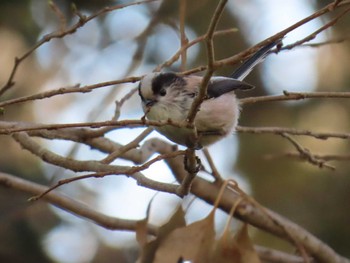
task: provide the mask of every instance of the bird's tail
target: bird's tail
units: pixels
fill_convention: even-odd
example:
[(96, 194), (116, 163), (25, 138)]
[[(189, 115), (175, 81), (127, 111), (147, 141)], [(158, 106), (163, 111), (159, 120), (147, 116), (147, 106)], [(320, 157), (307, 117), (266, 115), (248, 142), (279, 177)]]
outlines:
[(278, 44), (280, 44), (282, 39), (279, 39), (275, 41), (266, 45), (259, 50), (252, 56), (248, 59), (238, 68), (234, 71), (230, 77), (238, 80), (242, 80), (252, 71), (254, 67), (263, 61), (269, 53), (270, 50)]

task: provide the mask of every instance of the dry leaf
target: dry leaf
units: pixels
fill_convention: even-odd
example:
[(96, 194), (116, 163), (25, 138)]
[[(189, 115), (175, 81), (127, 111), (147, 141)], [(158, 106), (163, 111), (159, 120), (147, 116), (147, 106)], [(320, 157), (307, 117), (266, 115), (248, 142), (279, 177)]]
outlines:
[(249, 236), (248, 231), (248, 226), (245, 222), (236, 235), (236, 239), (241, 255), (241, 263), (261, 263), (261, 262), (255, 250), (252, 242)]
[(247, 224), (244, 224), (235, 236), (228, 229), (215, 244), (213, 252), (211, 256), (211, 262), (222, 263), (260, 263), (260, 260), (257, 254), (249, 237), (248, 232)]
[(168, 222), (167, 222), (162, 226), (159, 229), (158, 234), (156, 239), (148, 243), (144, 246), (143, 246), (141, 254), (137, 262), (142, 263), (148, 263), (153, 262), (155, 253), (158, 247), (162, 242), (168, 235), (171, 232), (175, 229), (185, 226), (186, 224), (184, 216), (185, 216), (184, 212), (181, 206), (179, 206), (176, 211), (171, 217)]
[(214, 243), (215, 236), (214, 223), (214, 219), (215, 211), (213, 210), (205, 219), (196, 222), (188, 226), (179, 228), (170, 233), (167, 237), (159, 246), (158, 250), (156, 251), (154, 263), (177, 262), (180, 260), (190, 260), (195, 263), (203, 263), (210, 262), (210, 255), (212, 247)]
[(211, 258), (211, 262), (222, 263), (240, 263), (241, 258), (241, 254), (237, 244), (237, 242), (234, 238), (234, 236), (232, 233), (228, 232), (223, 234), (220, 239), (216, 241), (212, 252)]

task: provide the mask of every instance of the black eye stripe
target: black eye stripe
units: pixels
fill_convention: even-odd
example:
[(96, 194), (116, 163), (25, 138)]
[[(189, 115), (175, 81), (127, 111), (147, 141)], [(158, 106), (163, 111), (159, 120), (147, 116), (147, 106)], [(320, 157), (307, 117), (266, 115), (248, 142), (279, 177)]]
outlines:
[(158, 95), (164, 96), (166, 95), (166, 91), (164, 88), (164, 87), (168, 87), (172, 84), (176, 82), (183, 85), (185, 84), (185, 80), (181, 77), (177, 75), (174, 73), (162, 73), (157, 76), (157, 77), (153, 79), (152, 84), (152, 90), (154, 94), (160, 94)]
[(144, 97), (141, 92), (141, 81), (138, 86), (138, 93), (142, 101), (146, 100), (144, 98)]

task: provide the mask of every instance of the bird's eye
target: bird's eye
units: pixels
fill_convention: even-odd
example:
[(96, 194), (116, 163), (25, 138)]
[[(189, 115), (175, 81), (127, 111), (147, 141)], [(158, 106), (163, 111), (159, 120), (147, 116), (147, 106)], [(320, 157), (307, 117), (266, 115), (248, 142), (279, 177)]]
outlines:
[(165, 96), (166, 95), (166, 91), (163, 87), (159, 92), (159, 93), (161, 96)]

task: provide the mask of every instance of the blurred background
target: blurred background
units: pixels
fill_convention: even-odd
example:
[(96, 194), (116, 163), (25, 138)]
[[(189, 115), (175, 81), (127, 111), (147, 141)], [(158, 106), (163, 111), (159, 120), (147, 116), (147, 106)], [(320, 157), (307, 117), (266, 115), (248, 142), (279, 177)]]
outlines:
[[(125, 8), (97, 17), (71, 35), (45, 43), (22, 64), (15, 78), (16, 85), (0, 99), (9, 99), (77, 84), (85, 85), (145, 74), (172, 56), (179, 48), (179, 1), (162, 1)], [(240, 186), (262, 204), (306, 228), (342, 255), (350, 257), (350, 160), (329, 162), (337, 168), (334, 172), (291, 158), (282, 157), (284, 153), (296, 151), (288, 141), (276, 135), (256, 135), (240, 133), (210, 147), (209, 150), (223, 177), (237, 180)], [(137, 247), (134, 233), (107, 230), (41, 202), (27, 203), (28, 195), (0, 187), (0, 262), (134, 262), (137, 257)], [(341, 39), (346, 41), (319, 47), (298, 47), (292, 50), (270, 55), (246, 80), (258, 87), (252, 91), (237, 94), (241, 97), (281, 94), (283, 90), (302, 92), (323, 91), (350, 91), (350, 44), (349, 40), (350, 16), (347, 15), (330, 29), (318, 35), (313, 43)], [(220, 59), (234, 55), (311, 14), (331, 1), (275, 0), (229, 0), (218, 29), (238, 28), (237, 32), (215, 37), (216, 58)], [(289, 127), (324, 132), (350, 132), (350, 99), (313, 99), (299, 101), (247, 104), (242, 110), (240, 125), (256, 127), (263, 126)], [(0, 121), (26, 121), (42, 123), (61, 123), (108, 120), (114, 115), (114, 102), (138, 84), (127, 84), (113, 87), (105, 87), (86, 94), (71, 94), (7, 107)], [(60, 25), (58, 17), (49, 6), (48, 1), (37, 0), (19, 1), (1, 0), (0, 5), (0, 86), (6, 83), (12, 68), (14, 57), (22, 55), (44, 35), (58, 29)], [(59, 189), (70, 196), (82, 201), (108, 215), (132, 219), (143, 219), (149, 201), (156, 192), (139, 187), (131, 180), (121, 176), (75, 182)], [(34, 182), (50, 184), (60, 179), (78, 175), (44, 163), (19, 147), (9, 136), (0, 135), (0, 170)], [(218, 1), (192, 0), (186, 3), (186, 34), (190, 41), (204, 34)], [(301, 144), (317, 154), (333, 154), (342, 156), (350, 154), (349, 140), (334, 139), (320, 140), (309, 137), (295, 137)], [(151, 223), (161, 225), (182, 200), (167, 194), (157, 194), (152, 206)], [(336, 14), (330, 13), (303, 26), (283, 39), (284, 44), (292, 43), (308, 35), (329, 21)], [(293, 252), (289, 244), (253, 228), (252, 235), (254, 243)], [(89, 15), (106, 6), (129, 3), (130, 1), (79, 1), (74, 1), (80, 13)], [(206, 64), (206, 52), (203, 43), (188, 49), (187, 69)], [(147, 176), (166, 182), (173, 182), (174, 178), (164, 163), (158, 163), (144, 172)], [(126, 104), (121, 113), (121, 119), (138, 119), (142, 116), (139, 98), (135, 95)], [(188, 223), (203, 218), (212, 208), (199, 200), (195, 200), (186, 214)], [(107, 134), (115, 141), (125, 144), (141, 133), (143, 129), (122, 129)], [(67, 156), (71, 151), (74, 143), (56, 140), (47, 141), (41, 143), (56, 153)], [(75, 150), (74, 158), (85, 160), (98, 160), (106, 156), (83, 145)], [(69, 26), (78, 21), (71, 8), (71, 0), (54, 1), (65, 16)], [(216, 223), (219, 232), (228, 218), (219, 211)], [(217, 70), (216, 74), (230, 74), (237, 64)], [(180, 63), (164, 70), (180, 71)], [(115, 164), (132, 165), (132, 162), (116, 160)], [(153, 132), (148, 138), (161, 136)]]

